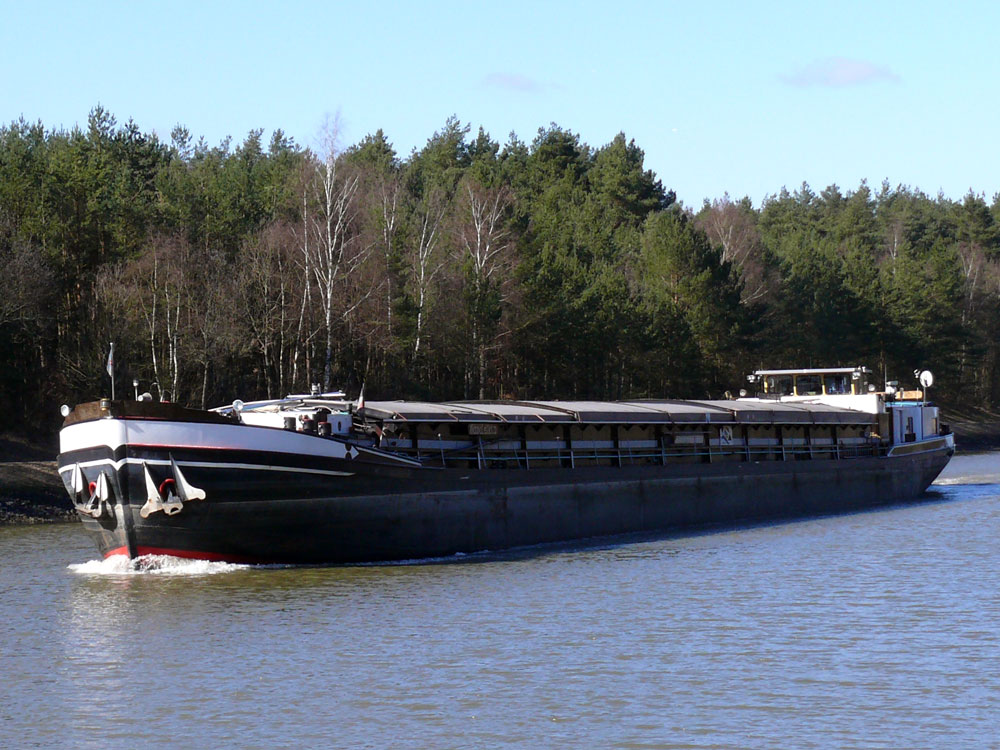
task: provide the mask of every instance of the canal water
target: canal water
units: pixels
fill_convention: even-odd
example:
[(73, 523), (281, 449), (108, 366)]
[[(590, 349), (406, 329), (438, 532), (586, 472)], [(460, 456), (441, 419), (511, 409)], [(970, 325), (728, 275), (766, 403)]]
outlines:
[(400, 748), (983, 748), (1000, 744), (1000, 454), (957, 456), (923, 503), (873, 512), (657, 540), (417, 564), (323, 569), (259, 568), (159, 560), (140, 570), (97, 560), (90, 540), (76, 524), (0, 529), (0, 748), (264, 748), (297, 747)]

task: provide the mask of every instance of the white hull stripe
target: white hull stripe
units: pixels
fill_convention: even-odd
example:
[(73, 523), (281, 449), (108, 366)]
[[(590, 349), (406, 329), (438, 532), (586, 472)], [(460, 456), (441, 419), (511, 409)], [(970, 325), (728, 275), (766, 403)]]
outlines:
[(260, 451), (306, 457), (344, 459), (364, 455), (378, 456), (382, 461), (419, 468), (421, 463), (413, 459), (344, 442), (276, 428), (237, 424), (158, 422), (135, 420), (100, 419), (71, 425), (60, 430), (60, 453), (67, 453), (105, 445), (113, 451), (127, 445), (138, 447)]
[[(178, 462), (178, 466), (189, 467), (230, 469), (241, 469), (255, 471), (272, 471), (333, 476), (354, 476), (353, 472), (269, 465), (223, 462), (204, 462), (186, 461)], [(170, 466), (170, 459), (123, 458), (117, 461), (110, 459), (103, 459), (79, 462), (80, 468), (107, 465), (118, 471), (123, 465), (128, 464), (140, 466), (144, 463), (150, 465)], [(59, 467), (59, 473), (71, 472), (75, 464)]]
[(103, 419), (75, 424), (62, 429), (60, 433), (60, 451), (65, 453), (102, 445), (115, 450), (126, 445), (138, 446), (268, 451), (326, 458), (345, 458), (347, 446), (335, 439), (319, 439), (314, 436), (275, 428), (259, 427), (237, 424), (189, 423)]

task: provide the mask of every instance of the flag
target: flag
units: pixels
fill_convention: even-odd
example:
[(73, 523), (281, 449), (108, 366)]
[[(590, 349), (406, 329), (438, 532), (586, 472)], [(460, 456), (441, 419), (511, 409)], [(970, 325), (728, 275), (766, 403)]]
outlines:
[(113, 341), (110, 345), (110, 350), (108, 356), (107, 362), (106, 369), (109, 375), (113, 378), (114, 368), (114, 345)]

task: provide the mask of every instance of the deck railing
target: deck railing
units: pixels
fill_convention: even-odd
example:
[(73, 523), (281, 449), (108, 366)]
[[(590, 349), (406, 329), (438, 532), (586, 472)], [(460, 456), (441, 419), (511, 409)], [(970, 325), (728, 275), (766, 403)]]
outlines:
[(496, 449), (486, 442), (445, 448), (441, 441), (428, 440), (419, 444), (419, 451), (402, 447), (389, 449), (411, 457), (417, 457), (427, 466), (525, 469), (544, 466), (571, 467), (601, 465), (621, 466), (640, 465), (665, 465), (679, 463), (752, 462), (810, 460), (842, 460), (886, 455), (887, 447), (876, 441), (853, 443), (823, 443), (752, 445), (740, 442), (729, 445), (705, 443), (674, 444), (668, 445), (664, 442), (653, 448), (634, 448), (626, 444), (615, 448), (604, 447), (541, 449)]

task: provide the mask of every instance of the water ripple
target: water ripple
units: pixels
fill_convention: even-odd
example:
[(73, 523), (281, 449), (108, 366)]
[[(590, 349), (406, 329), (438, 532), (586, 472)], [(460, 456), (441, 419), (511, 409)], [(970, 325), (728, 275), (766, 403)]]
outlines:
[(263, 568), (162, 558), (92, 561), (92, 545), (77, 525), (0, 529), (0, 642), (4, 700), (0, 701), (0, 746), (108, 748), (205, 746), (263, 748), (295, 746), (441, 748), (978, 748), (995, 746), (1000, 727), (1000, 596), (994, 580), (1000, 563), (1000, 484), (963, 482), (998, 473), (996, 454), (956, 461), (925, 502), (874, 512), (686, 536), (402, 565), (337, 568)]

